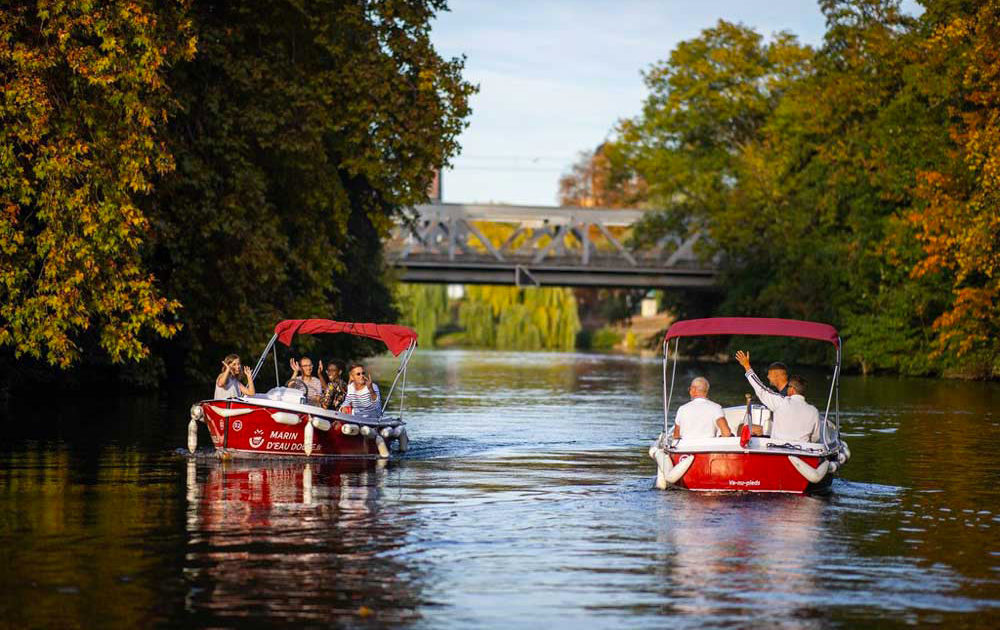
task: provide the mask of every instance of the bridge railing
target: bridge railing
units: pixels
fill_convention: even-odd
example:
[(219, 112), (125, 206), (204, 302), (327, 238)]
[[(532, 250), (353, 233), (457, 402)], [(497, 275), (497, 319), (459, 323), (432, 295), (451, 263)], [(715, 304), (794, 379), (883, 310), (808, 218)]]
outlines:
[[(515, 269), (514, 281), (519, 282), (522, 270), (529, 278), (534, 270), (543, 268), (554, 274), (561, 270), (578, 274), (588, 271), (617, 274), (622, 276), (686, 271), (700, 273), (710, 285), (715, 270), (700, 260), (694, 251), (699, 238), (697, 234), (683, 241), (673, 237), (664, 237), (648, 248), (631, 248), (629, 237), (633, 228), (644, 215), (645, 211), (583, 208), (547, 208), (495, 205), (453, 204), (429, 204), (415, 207), (405, 221), (399, 224), (387, 246), (387, 256), (394, 266), (451, 269), (461, 266)], [(642, 287), (650, 284), (654, 279), (642, 280)], [(478, 272), (469, 278), (483, 278), (482, 272)]]

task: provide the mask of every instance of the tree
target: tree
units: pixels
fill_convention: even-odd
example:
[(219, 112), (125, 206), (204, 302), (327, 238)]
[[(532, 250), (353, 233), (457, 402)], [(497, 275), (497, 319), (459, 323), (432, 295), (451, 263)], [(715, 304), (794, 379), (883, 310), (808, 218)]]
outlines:
[(927, 96), (947, 105), (950, 159), (919, 173), (918, 204), (907, 216), (922, 245), (924, 257), (913, 269), (913, 277), (918, 279), (939, 274), (947, 275), (952, 300), (934, 321), (936, 356), (946, 359), (960, 373), (976, 376), (1000, 376), (1000, 198), (1000, 2), (992, 0), (953, 14), (935, 15), (940, 20), (921, 47), (924, 63), (920, 69), (921, 87)]
[[(244, 0), (240, 2), (205, 1), (197, 4), (193, 15), (203, 50), (196, 58), (177, 67), (173, 75), (181, 110), (171, 121), (171, 147), (177, 159), (177, 173), (163, 181), (150, 209), (159, 234), (149, 263), (170, 293), (183, 303), (184, 334), (167, 349), (174, 365), (194, 371), (234, 348), (241, 352), (263, 344), (276, 320), (288, 317), (328, 317), (364, 321), (391, 321), (395, 316), (381, 253), (381, 241), (401, 207), (424, 201), (431, 176), (457, 151), (457, 137), (469, 113), (468, 97), (475, 89), (461, 79), (462, 59), (442, 60), (429, 41), (430, 19), (446, 5), (438, 0), (373, 3)], [(336, 354), (356, 354), (358, 347), (339, 345)]]
[(172, 108), (169, 68), (194, 56), (195, 44), (186, 1), (111, 0), (97, 5), (86, 2), (14, 1), (0, 11), (0, 75), (4, 87), (0, 106), (0, 346), (11, 349), (16, 358), (25, 354), (65, 368), (78, 359), (85, 334), (114, 361), (137, 360), (149, 356), (148, 336), (171, 337), (179, 327), (174, 315), (179, 306), (151, 275), (141, 256), (152, 236), (150, 219), (140, 201), (154, 190), (155, 179), (172, 171), (174, 163), (166, 144), (166, 119)]
[(592, 152), (581, 152), (578, 161), (571, 166), (570, 172), (560, 177), (559, 184), (559, 203), (565, 206), (610, 208), (621, 208), (638, 207), (647, 199), (647, 183), (635, 172), (620, 147), (611, 142), (604, 142)]

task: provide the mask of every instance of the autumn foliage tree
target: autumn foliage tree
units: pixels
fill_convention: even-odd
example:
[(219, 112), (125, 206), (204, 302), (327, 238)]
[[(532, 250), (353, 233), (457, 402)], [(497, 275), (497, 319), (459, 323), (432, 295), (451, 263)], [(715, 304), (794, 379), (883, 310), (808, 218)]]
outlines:
[(997, 3), (930, 2), (919, 16), (907, 15), (896, 0), (821, 0), (828, 27), (822, 45), (815, 49), (800, 45), (791, 34), (780, 33), (766, 40), (748, 27), (721, 22), (680, 45), (646, 75), (650, 93), (640, 115), (619, 125), (611, 141), (648, 186), (646, 205), (663, 209), (650, 215), (637, 232), (640, 239), (656, 239), (669, 231), (683, 237), (697, 231), (706, 236), (704, 253), (722, 263), (722, 299), (714, 305), (703, 302), (697, 314), (734, 314), (812, 319), (837, 323), (845, 336), (848, 361), (866, 371), (887, 370), (910, 374), (942, 373), (972, 377), (999, 376), (998, 222), (996, 178), (1000, 132), (998, 97), (1000, 35)]
[(262, 1), (113, 0), (60, 2), (16, 0), (0, 10), (0, 232), (0, 345), (7, 359), (28, 355), (65, 368), (79, 359), (82, 347), (100, 349), (98, 360), (119, 363), (154, 356), (175, 373), (213, 370), (219, 357), (234, 350), (244, 354), (265, 342), (276, 320), (286, 317), (332, 317), (386, 321), (395, 317), (381, 254), (382, 240), (399, 209), (424, 200), (430, 177), (458, 151), (457, 136), (465, 125), (473, 87), (462, 79), (463, 60), (439, 57), (429, 39), (433, 14), (447, 8), (442, 0), (365, 3), (324, 0)]
[(101, 3), (36, 1), (7, 2), (0, 14), (0, 75), (4, 97), (0, 101), (0, 346), (64, 367), (79, 359), (81, 336), (87, 332), (113, 361), (141, 359), (149, 355), (148, 335), (168, 337), (177, 332), (177, 302), (164, 292), (143, 261), (143, 249), (151, 239), (151, 222), (137, 201), (153, 191), (155, 179), (169, 173), (175, 165), (166, 146), (166, 122), (172, 107), (168, 77), (171, 66), (193, 57), (195, 45), (186, 1), (156, 2), (116, 0)]

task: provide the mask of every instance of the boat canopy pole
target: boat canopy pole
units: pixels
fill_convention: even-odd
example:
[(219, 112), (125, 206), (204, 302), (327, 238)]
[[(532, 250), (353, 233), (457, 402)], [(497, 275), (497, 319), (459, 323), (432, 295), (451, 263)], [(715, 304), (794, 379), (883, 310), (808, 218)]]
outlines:
[(274, 344), (277, 338), (277, 334), (274, 334), (268, 343), (261, 355), (252, 373), (252, 376), (255, 380), (258, 374), (267, 355), (270, 351)]
[(275, 380), (275, 387), (279, 387), (280, 385), (279, 375), (278, 368), (277, 347), (273, 345), (273, 352), (272, 352), (274, 360)]
[[(411, 341), (404, 355), (396, 374), (395, 378), (389, 391), (383, 402), (382, 413), (384, 413), (388, 405), (398, 380), (399, 380), (400, 376), (405, 374), (406, 368), (411, 355), (414, 350), (416, 345), (415, 342)], [(402, 404), (402, 393), (401, 395), (401, 406)]]
[[(839, 388), (838, 386), (841, 363), (841, 352), (839, 343), (836, 350), (836, 362), (833, 377), (826, 407), (824, 414), (821, 430), (821, 440), (824, 445), (829, 447), (828, 440), (828, 431), (827, 424), (832, 401), (836, 391), (838, 394), (838, 409), (839, 407)], [(838, 414), (838, 425), (839, 423), (839, 412)], [(837, 429), (839, 436), (839, 425)]]
[(669, 440), (669, 407), (672, 400), (672, 394), (674, 386), (678, 356), (679, 338), (677, 338), (674, 345), (674, 356), (673, 365), (670, 383), (669, 394), (667, 394), (666, 381), (666, 364), (669, 359), (669, 341), (665, 346), (664, 373), (664, 390), (666, 397), (664, 409), (664, 434)]

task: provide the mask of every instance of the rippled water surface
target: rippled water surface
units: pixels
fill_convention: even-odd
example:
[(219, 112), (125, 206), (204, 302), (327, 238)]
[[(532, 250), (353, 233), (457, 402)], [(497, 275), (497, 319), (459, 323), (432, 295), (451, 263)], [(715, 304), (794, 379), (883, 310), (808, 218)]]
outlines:
[[(188, 406), (212, 390), (63, 400), (42, 407), (15, 399), (3, 413), (6, 430), (0, 454), (0, 627), (225, 627), (259, 625), (307, 627), (400, 625), (437, 628), (722, 627), (775, 624), (786, 628), (927, 625), (1000, 627), (1000, 461), (995, 444), (1000, 434), (1000, 385), (927, 380), (847, 377), (842, 392), (844, 432), (854, 454), (828, 497), (717, 495), (655, 490), (646, 449), (663, 424), (659, 361), (614, 356), (453, 352), (418, 352), (410, 371), (406, 402), (412, 451), (383, 467), (370, 462), (220, 462), (212, 457), (204, 429), (198, 458), (183, 458)], [(717, 401), (735, 405), (748, 389), (737, 366), (705, 367)], [(390, 375), (393, 362), (377, 360), (376, 375)], [(682, 364), (678, 378), (689, 378), (703, 368)]]

